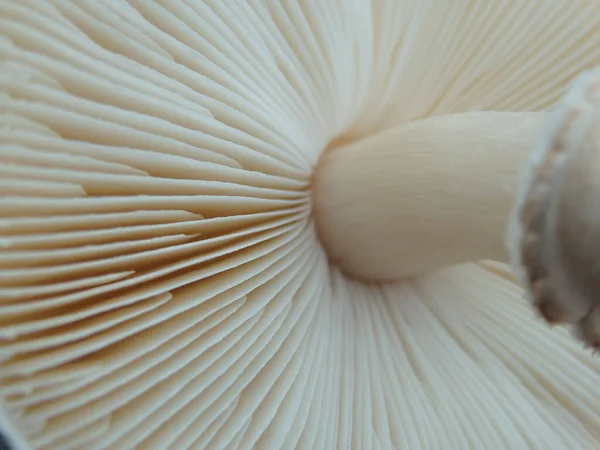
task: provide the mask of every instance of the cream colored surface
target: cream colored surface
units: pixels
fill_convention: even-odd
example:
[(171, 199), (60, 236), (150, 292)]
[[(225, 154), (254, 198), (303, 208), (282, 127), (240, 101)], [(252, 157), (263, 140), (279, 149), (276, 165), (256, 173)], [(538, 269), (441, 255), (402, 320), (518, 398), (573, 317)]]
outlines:
[(512, 216), (511, 229), (512, 256), (516, 265), (521, 268), (521, 277), (541, 315), (550, 323), (567, 323), (572, 325), (576, 336), (597, 351), (600, 347), (600, 306), (597, 299), (600, 290), (598, 238), (600, 238), (600, 193), (598, 182), (600, 151), (600, 68), (581, 74), (549, 117), (529, 158), (523, 178), (521, 191)]
[(402, 125), (349, 145), (331, 149), (324, 155), (315, 175), (313, 187), (315, 215), (320, 236), (332, 260), (348, 273), (361, 279), (391, 281), (425, 273), (456, 263), (485, 259), (507, 261), (504, 233), (518, 182), (518, 175), (541, 129), (544, 113), (479, 112), (435, 117)]
[[(328, 0), (275, 1), (243, 0), (0, 0), (0, 393), (12, 432), (36, 450), (331, 449), (485, 449), (596, 450), (600, 444), (600, 364), (562, 329), (552, 330), (537, 318), (505, 264), (469, 262), (386, 283), (357, 282), (331, 263), (314, 226), (321, 214), (313, 209), (313, 178), (325, 149), (399, 132), (455, 119), (434, 117), (483, 111), (540, 112), (552, 107), (578, 72), (600, 63), (600, 3), (596, 1)], [(501, 248), (488, 225), (500, 228), (511, 187), (525, 141), (519, 124), (514, 135), (496, 138), (513, 144), (472, 150), (474, 134), (438, 130), (470, 145), (452, 144), (465, 158), (446, 155), (439, 141), (429, 150), (422, 137), (408, 133), (402, 139), (420, 141), (418, 149), (440, 154), (426, 163), (414, 154), (406, 166), (394, 207), (410, 209), (386, 212), (355, 202), (347, 207), (370, 211), (378, 228), (387, 214), (395, 235), (389, 246), (413, 250), (391, 274), (407, 274), (488, 254), (500, 257)], [(433, 188), (463, 211), (451, 219), (424, 206), (436, 206)], [(403, 236), (416, 216), (432, 233)], [(405, 147), (383, 147), (396, 167)], [(489, 243), (480, 247), (464, 237), (471, 231)], [(469, 204), (485, 213), (481, 219), (466, 213)], [(485, 126), (496, 137), (495, 119)]]

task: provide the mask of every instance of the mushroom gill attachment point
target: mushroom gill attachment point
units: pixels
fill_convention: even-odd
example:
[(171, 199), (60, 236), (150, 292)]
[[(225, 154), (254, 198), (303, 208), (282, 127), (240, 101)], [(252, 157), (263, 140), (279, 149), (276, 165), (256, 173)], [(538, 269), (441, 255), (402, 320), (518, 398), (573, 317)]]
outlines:
[(357, 142), (331, 149), (322, 157), (314, 178), (314, 212), (319, 234), (332, 262), (354, 277), (371, 281), (392, 281), (420, 274), (449, 265), (475, 260), (492, 259), (503, 261), (507, 259), (503, 237), (519, 171), (534, 142), (545, 113), (477, 112), (434, 117), (398, 126)]
[(571, 324), (575, 335), (588, 346), (600, 349), (600, 245), (600, 151), (600, 69), (583, 73), (578, 77), (564, 98), (549, 116), (524, 172), (522, 187), (510, 226), (513, 258), (536, 309), (547, 322)]

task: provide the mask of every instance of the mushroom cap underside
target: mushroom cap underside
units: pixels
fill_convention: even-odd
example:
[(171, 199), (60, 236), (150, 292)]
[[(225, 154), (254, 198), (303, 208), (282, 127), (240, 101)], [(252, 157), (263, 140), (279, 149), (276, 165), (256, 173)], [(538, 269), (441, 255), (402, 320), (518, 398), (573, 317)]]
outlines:
[[(332, 263), (315, 226), (313, 178), (324, 155), (394, 129), (439, 116), (478, 112), (541, 112), (551, 108), (577, 73), (600, 63), (600, 4), (594, 1), (560, 2), (366, 1), (362, 0), (275, 2), (221, 0), (185, 1), (0, 0), (0, 385), (3, 426), (14, 443), (25, 449), (265, 449), (520, 448), (595, 449), (600, 441), (600, 365), (561, 329), (551, 330), (536, 318), (507, 266), (499, 262), (466, 262), (404, 279), (376, 283), (352, 278)], [(407, 198), (432, 184), (423, 182), (397, 194)], [(448, 180), (448, 190), (462, 186), (460, 177)]]

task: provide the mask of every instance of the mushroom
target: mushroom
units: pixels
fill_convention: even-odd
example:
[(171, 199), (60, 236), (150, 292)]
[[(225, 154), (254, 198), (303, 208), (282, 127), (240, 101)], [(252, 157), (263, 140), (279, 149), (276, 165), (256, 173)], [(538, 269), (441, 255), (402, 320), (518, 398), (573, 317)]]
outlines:
[(549, 116), (545, 127), (526, 165), (519, 193), (510, 224), (513, 262), (536, 307), (547, 322), (571, 324), (576, 336), (588, 346), (600, 351), (600, 305), (597, 299), (600, 288), (598, 246), (600, 229), (598, 180), (600, 149), (600, 67), (578, 76), (568, 93)]
[(0, 141), (0, 424), (18, 449), (414, 449), (427, 448), (596, 449), (600, 440), (600, 365), (564, 328), (549, 328), (537, 316), (512, 273), (503, 238), (521, 169), (544, 125), (545, 116), (577, 74), (600, 63), (600, 3), (593, 0), (556, 2), (240, 0), (0, 0), (0, 75), (2, 114)]

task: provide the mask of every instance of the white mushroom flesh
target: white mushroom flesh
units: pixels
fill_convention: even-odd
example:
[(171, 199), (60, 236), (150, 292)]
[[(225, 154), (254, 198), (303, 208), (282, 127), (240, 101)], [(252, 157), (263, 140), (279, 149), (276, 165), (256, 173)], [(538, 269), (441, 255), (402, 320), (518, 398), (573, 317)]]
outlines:
[(510, 227), (513, 259), (516, 266), (521, 269), (521, 277), (542, 317), (550, 323), (567, 323), (572, 325), (575, 335), (587, 345), (600, 350), (600, 305), (598, 297), (600, 291), (599, 258), (598, 243), (600, 239), (600, 191), (599, 187), (600, 161), (600, 68), (582, 74), (550, 115), (527, 164)]
[[(535, 316), (505, 263), (469, 261), (505, 258), (500, 242), (519, 166), (524, 161), (542, 117), (578, 73), (600, 63), (600, 3), (596, 1), (339, 0), (265, 1), (253, 0), (0, 0), (0, 420), (10, 439), (25, 449), (410, 449), (597, 449), (600, 441), (600, 364), (562, 329), (552, 330)], [(359, 153), (373, 182), (360, 177), (355, 187), (341, 171), (345, 151)], [(327, 236), (341, 216), (355, 219), (337, 238), (354, 240), (345, 247)], [(342, 206), (344, 185), (324, 187), (329, 174), (340, 178), (354, 197)], [(380, 198), (379, 170), (390, 191)], [(390, 253), (376, 254), (388, 241)]]

